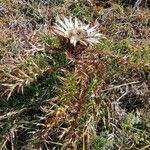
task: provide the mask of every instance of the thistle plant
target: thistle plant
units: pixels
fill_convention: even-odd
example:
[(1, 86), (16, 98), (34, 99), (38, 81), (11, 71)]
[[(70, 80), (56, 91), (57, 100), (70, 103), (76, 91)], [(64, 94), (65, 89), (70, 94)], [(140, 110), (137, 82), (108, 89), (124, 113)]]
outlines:
[[(78, 127), (78, 130), (84, 130), (80, 122), (80, 118), (84, 116), (87, 109), (91, 109), (89, 107), (88, 101), (93, 100), (92, 104), (93, 106), (99, 96), (100, 90), (100, 83), (97, 77), (101, 78), (104, 73), (104, 68), (102, 63), (99, 59), (99, 53), (100, 51), (93, 47), (93, 45), (100, 42), (99, 40), (103, 35), (97, 31), (97, 26), (90, 27), (90, 24), (85, 24), (75, 17), (74, 19), (71, 17), (68, 19), (65, 17), (61, 19), (59, 17), (54, 25), (51, 29), (53, 34), (57, 35), (60, 45), (60, 49), (65, 51), (65, 52), (69, 58), (74, 60), (74, 64), (72, 68), (71, 65), (68, 69), (73, 68), (73, 71), (68, 70), (68, 75), (66, 72), (66, 78), (62, 80), (62, 84), (59, 88), (59, 92), (60, 94), (59, 99), (63, 105), (67, 106), (66, 112), (69, 111), (70, 113), (68, 118), (72, 118), (72, 121), (67, 129), (66, 128), (59, 137), (63, 137), (65, 142), (69, 147), (69, 144), (77, 148), (77, 142), (83, 140), (79, 138), (81, 137), (85, 138), (90, 136), (86, 131), (91, 129), (89, 124), (83, 133), (71, 132), (76, 130), (76, 127)], [(90, 141), (83, 141), (83, 145), (87, 143), (90, 145)], [(94, 80), (90, 80), (94, 77)], [(93, 123), (95, 125), (93, 120), (91, 124)]]

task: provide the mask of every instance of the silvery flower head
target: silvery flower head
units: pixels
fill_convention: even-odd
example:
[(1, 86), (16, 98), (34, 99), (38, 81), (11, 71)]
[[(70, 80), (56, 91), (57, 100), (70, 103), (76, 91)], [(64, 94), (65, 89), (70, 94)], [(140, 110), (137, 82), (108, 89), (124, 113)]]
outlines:
[(68, 39), (70, 42), (70, 44), (74, 45), (74, 47), (79, 43), (86, 46), (97, 43), (99, 43), (99, 38), (103, 35), (99, 33), (98, 33), (96, 29), (97, 29), (97, 26), (90, 27), (90, 26), (88, 23), (87, 25), (83, 23), (78, 19), (75, 17), (73, 20), (71, 16), (68, 20), (65, 16), (63, 19), (58, 18), (56, 21), (55, 26), (52, 27), (52, 31), (55, 32), (53, 33), (61, 37)]

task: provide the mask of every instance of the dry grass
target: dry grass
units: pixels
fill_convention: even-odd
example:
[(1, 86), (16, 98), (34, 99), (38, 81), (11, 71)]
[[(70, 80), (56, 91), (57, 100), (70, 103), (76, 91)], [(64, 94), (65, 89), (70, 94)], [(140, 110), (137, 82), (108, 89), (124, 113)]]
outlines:
[[(73, 150), (94, 150), (105, 149), (116, 150), (139, 149), (144, 150), (149, 149), (150, 141), (150, 125), (149, 104), (150, 56), (150, 11), (148, 7), (140, 7), (136, 8), (126, 7), (119, 5), (113, 1), (108, 1), (102, 3), (83, 0), (75, 2), (71, 0), (35, 1), (0, 0), (0, 5), (0, 97), (0, 149), (21, 150), (19, 149), (40, 150), (56, 149)], [(77, 59), (73, 63), (66, 55), (63, 48), (59, 46), (57, 38), (51, 34), (50, 29), (57, 15), (64, 16), (76, 16), (84, 22), (90, 22), (92, 25), (99, 24), (98, 30), (105, 35), (105, 39), (102, 39), (100, 44), (89, 47), (75, 58)]]

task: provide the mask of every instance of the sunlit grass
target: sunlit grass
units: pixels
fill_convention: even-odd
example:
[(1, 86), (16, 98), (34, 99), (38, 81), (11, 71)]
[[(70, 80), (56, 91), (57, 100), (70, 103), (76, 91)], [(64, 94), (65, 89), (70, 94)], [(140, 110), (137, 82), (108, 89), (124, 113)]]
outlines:
[[(48, 149), (81, 149), (85, 150), (116, 149), (130, 150), (135, 149), (149, 149), (150, 141), (149, 130), (150, 126), (149, 103), (149, 93), (148, 84), (150, 77), (149, 73), (150, 69), (150, 61), (149, 24), (149, 10), (142, 8), (135, 11), (131, 8), (123, 8), (120, 1), (120, 5), (111, 3), (109, 7), (100, 6), (96, 1), (92, 4), (84, 0), (79, 2), (59, 0), (38, 2), (40, 1), (25, 2), (5, 0), (1, 0), (0, 4), (2, 4), (0, 23), (2, 26), (2, 33), (0, 36), (0, 131), (0, 149), (21, 149), (24, 147), (27, 149), (39, 149), (43, 150)], [(64, 49), (59, 46), (59, 42), (57, 38), (51, 34), (50, 29), (58, 13), (61, 16), (75, 16), (84, 22), (90, 22), (90, 24), (99, 24), (98, 30), (105, 36), (100, 43), (90, 47), (77, 57), (77, 61), (74, 62), (67, 57)]]

